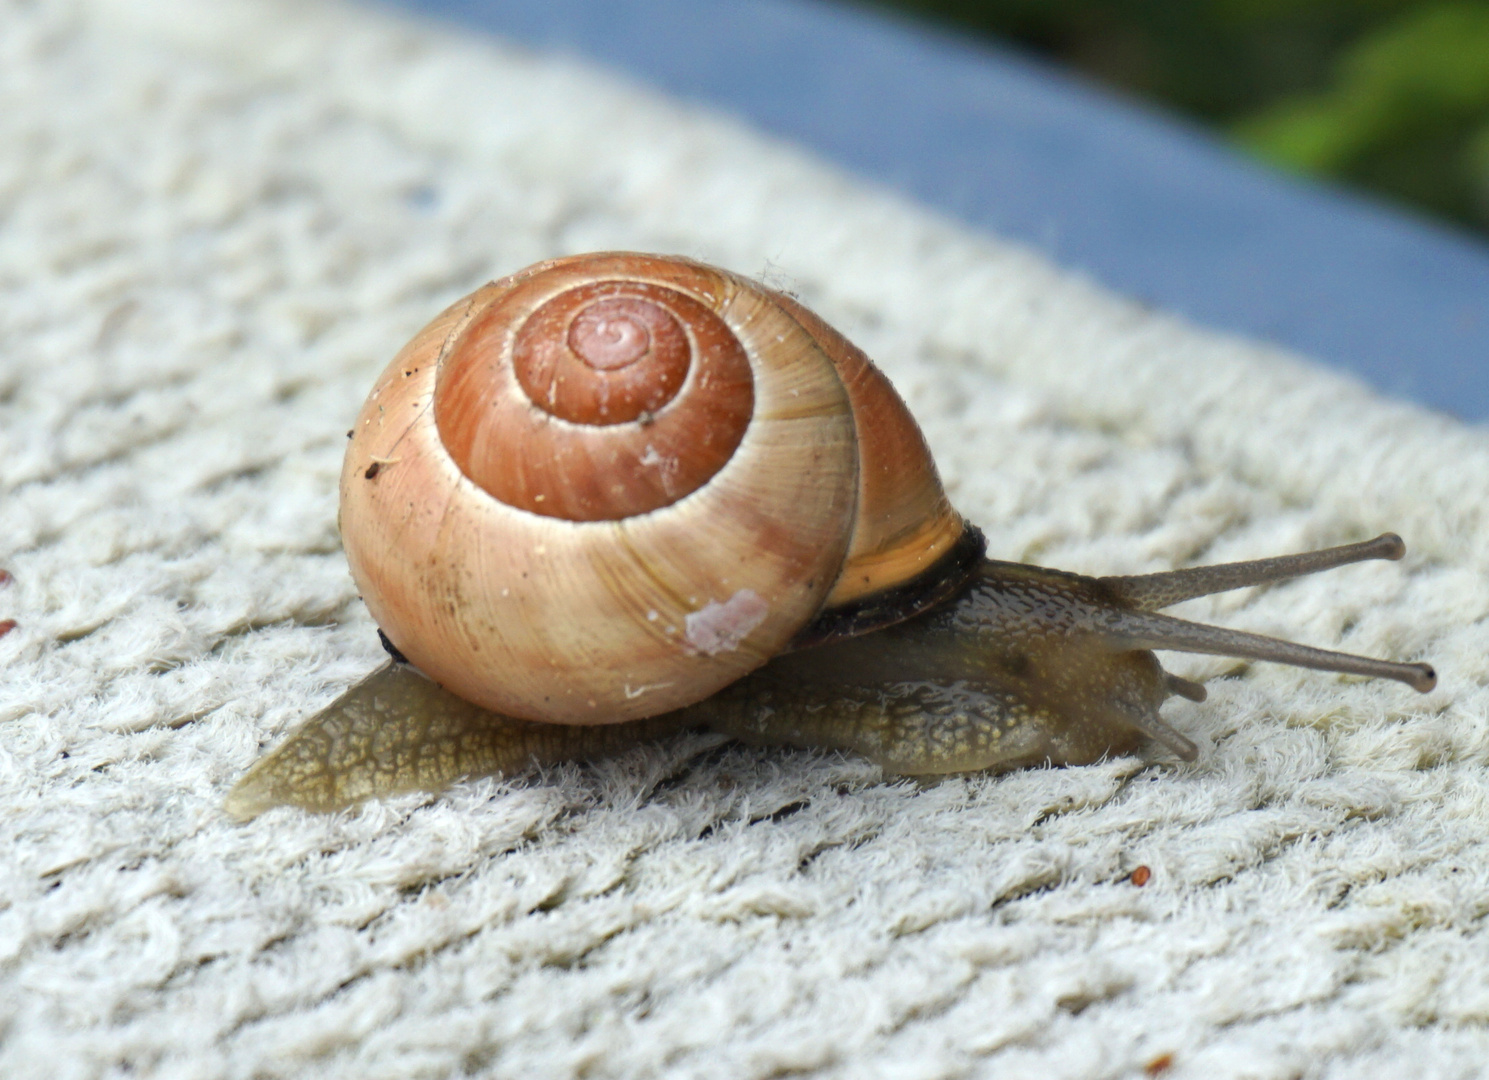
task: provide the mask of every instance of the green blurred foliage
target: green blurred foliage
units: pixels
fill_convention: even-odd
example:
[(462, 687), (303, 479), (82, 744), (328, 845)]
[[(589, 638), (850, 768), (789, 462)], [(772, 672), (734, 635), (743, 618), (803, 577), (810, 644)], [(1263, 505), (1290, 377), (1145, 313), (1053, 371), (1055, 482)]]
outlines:
[(1106, 83), (1159, 100), (1228, 131), (1246, 148), (1286, 168), (1346, 180), (1489, 232), (1489, 0), (878, 0), (888, 6), (1019, 42), (1066, 62)]

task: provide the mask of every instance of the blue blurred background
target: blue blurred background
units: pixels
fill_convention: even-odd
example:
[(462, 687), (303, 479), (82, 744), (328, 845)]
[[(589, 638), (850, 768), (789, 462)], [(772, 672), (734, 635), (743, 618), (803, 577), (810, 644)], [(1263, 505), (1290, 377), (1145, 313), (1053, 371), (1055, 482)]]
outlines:
[(1412, 0), (886, 0), (873, 6), (814, 0), (392, 0), (397, 6), (610, 66), (677, 96), (728, 111), (957, 218), (1026, 243), (1128, 295), (1205, 322), (1291, 347), (1353, 372), (1381, 389), (1474, 421), (1489, 419), (1489, 73), (1489, 2)]

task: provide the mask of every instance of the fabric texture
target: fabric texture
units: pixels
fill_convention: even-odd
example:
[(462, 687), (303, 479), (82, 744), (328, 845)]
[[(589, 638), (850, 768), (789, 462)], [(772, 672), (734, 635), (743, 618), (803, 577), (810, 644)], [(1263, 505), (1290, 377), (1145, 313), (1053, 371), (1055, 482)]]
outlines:
[[(0, 9), (0, 563), (15, 576), (1, 591), (0, 760), (0, 1076), (29, 1077), (1128, 1077), (1469, 1077), (1489, 1059), (1489, 729), (1485, 658), (1489, 651), (1489, 433), (1395, 402), (1261, 345), (1202, 331), (853, 181), (791, 149), (583, 66), (321, 0), (11, 0)], [(1084, 767), (910, 784), (840, 754), (748, 748), (689, 734), (599, 764), (565, 766), (321, 817), (282, 809), (239, 827), (220, 812), (224, 792), (263, 751), (382, 656), (337, 546), (335, 490), (345, 432), (376, 372), (442, 306), (488, 279), (552, 254), (610, 248), (683, 252), (790, 287), (879, 359), (923, 422), (956, 506), (985, 529), (996, 556), (1101, 574), (1279, 554), (1399, 530), (1409, 557), (1187, 604), (1176, 613), (1353, 652), (1436, 663), (1437, 692), (1237, 661), (1168, 655), (1171, 670), (1210, 681), (1207, 703), (1170, 702), (1164, 715), (1202, 747), (1192, 766), (1158, 751)]]

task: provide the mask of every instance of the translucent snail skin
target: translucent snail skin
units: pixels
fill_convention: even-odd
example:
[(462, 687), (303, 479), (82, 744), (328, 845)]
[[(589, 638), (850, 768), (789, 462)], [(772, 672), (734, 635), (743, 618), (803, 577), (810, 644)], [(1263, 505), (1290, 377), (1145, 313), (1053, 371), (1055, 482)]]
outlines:
[(1368, 659), (1176, 619), (1159, 610), (1194, 597), (1405, 553), (1397, 535), (1311, 553), (1140, 576), (1095, 578), (986, 558), (984, 537), (950, 507), (924, 439), (904, 403), (862, 352), (794, 299), (731, 273), (681, 258), (605, 252), (542, 262), (459, 300), (416, 336), (379, 378), (354, 427), (341, 477), (340, 527), (353, 576), (395, 659), (358, 684), (257, 763), (228, 795), (227, 812), (244, 820), (282, 803), (324, 812), (407, 790), (437, 791), (462, 778), (520, 770), (532, 763), (599, 756), (688, 727), (707, 727), (750, 742), (838, 748), (862, 754), (896, 774), (923, 775), (1091, 762), (1155, 739), (1187, 761), (1198, 751), (1158, 713), (1168, 695), (1204, 700), (1204, 687), (1162, 671), (1153, 649), (1211, 653), (1398, 680), (1427, 693), (1437, 682), (1431, 665)]

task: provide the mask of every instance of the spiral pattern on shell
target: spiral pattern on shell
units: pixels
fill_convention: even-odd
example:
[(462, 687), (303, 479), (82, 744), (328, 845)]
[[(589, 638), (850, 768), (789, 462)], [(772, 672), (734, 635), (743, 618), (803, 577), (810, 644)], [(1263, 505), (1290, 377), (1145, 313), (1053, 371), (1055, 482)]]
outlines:
[[(490, 284), (446, 310), (407, 346), (381, 376), (355, 424), (342, 478), (341, 528), (352, 573), (376, 622), (419, 669), (467, 700), (517, 717), (573, 723), (613, 722), (656, 714), (701, 699), (770, 659), (826, 604), (902, 581), (935, 559), (961, 534), (961, 521), (947, 504), (919, 431), (888, 384), (857, 350), (794, 301), (724, 271), (681, 259), (614, 252), (552, 260)], [(883, 430), (880, 449), (861, 453), (858, 436), (865, 424)]]
[(667, 507), (701, 487), (732, 457), (749, 426), (754, 406), (754, 385), (749, 358), (734, 333), (717, 314), (685, 292), (634, 279), (591, 281), (548, 296), (547, 275), (515, 284), (474, 319), (440, 373), (436, 393), (436, 417), (444, 444), (464, 474), (504, 504), (571, 521), (615, 520)]

